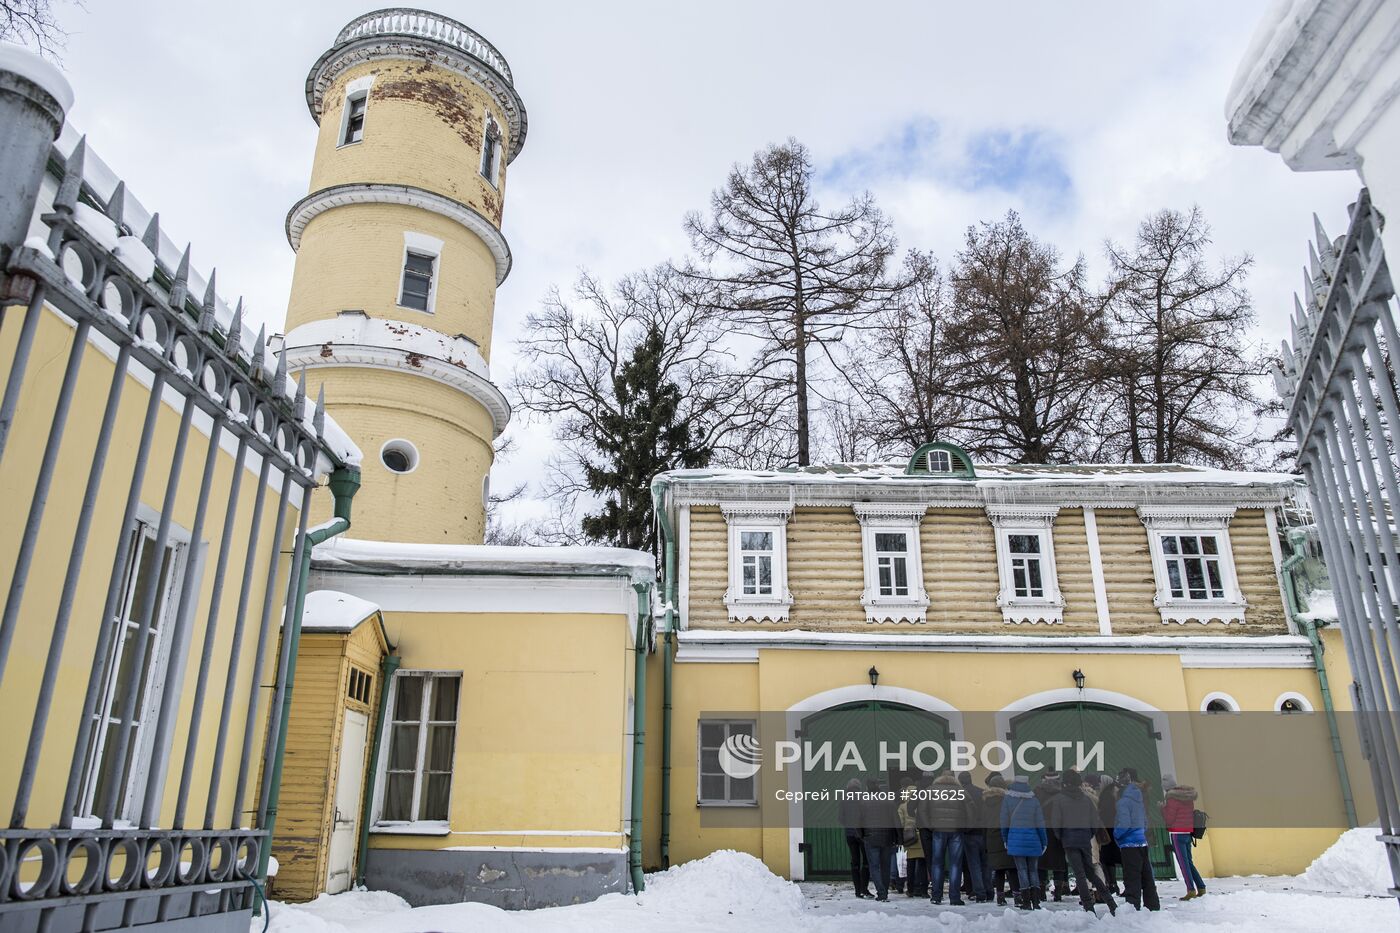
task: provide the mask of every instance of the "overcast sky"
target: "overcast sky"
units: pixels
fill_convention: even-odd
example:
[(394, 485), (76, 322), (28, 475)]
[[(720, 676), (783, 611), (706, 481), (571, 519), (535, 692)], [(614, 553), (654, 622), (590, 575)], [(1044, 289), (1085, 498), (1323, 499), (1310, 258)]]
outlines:
[[(968, 224), (1018, 209), (1030, 230), (1102, 272), (1104, 238), (1128, 239), (1145, 212), (1201, 204), (1222, 254), (1250, 251), (1260, 336), (1277, 345), (1299, 281), (1314, 210), (1337, 236), (1359, 183), (1352, 172), (1293, 174), (1274, 153), (1228, 145), (1222, 99), (1266, 1), (1139, 3), (770, 2), (612, 3), (436, 0), (430, 7), (478, 29), (508, 58), (531, 119), (527, 145), (512, 166), (503, 228), (514, 253), (514, 270), (498, 294), (492, 375), (506, 385), (520, 324), (551, 284), (567, 285), (584, 266), (608, 278), (683, 254), (682, 214), (703, 205), (730, 165), (768, 143), (796, 136), (812, 149), (827, 200), (868, 188), (892, 217), (902, 246), (953, 254)], [(307, 70), (345, 22), (376, 5), (362, 2), (183, 2), (87, 0), (87, 10), (61, 5), (58, 16), (71, 34), (62, 61), (78, 96), (70, 117), (175, 240), (193, 241), (196, 266), (217, 265), (224, 297), (246, 296), (253, 318), (280, 332), (294, 259), (283, 232), (285, 212), (307, 189), (315, 132), (302, 92)], [(510, 472), (535, 476), (534, 463), (548, 448), (546, 431), (527, 428)]]

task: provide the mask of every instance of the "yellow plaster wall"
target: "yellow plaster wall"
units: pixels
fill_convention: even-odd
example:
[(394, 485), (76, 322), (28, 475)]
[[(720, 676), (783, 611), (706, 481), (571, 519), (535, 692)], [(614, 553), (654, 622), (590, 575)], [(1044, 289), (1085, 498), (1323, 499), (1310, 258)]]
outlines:
[(373, 831), (372, 848), (433, 848), (492, 845), (589, 847), (623, 847), (622, 835), (537, 835), (549, 832), (622, 833), (624, 782), (631, 782), (624, 759), (631, 736), (631, 723), (625, 718), (634, 665), (625, 616), (601, 614), (496, 614), (384, 612), (387, 632), (402, 659), (402, 669), (463, 672), (450, 807), (450, 835), (407, 835)]
[[(492, 254), (476, 235), (442, 215), (409, 205), (358, 203), (333, 208), (315, 217), (306, 225), (297, 255), (287, 315), (288, 331), (310, 321), (329, 319), (343, 310), (362, 310), (372, 318), (405, 321), (452, 336), (461, 333), (475, 342), (484, 359), (490, 359), (493, 312), (496, 288), (496, 265)], [(405, 231), (424, 234), (444, 241), (435, 272), (432, 312), (424, 312), (398, 305), (404, 263)]]
[[(89, 345), (84, 358), (28, 583), (21, 617), (0, 689), (0, 745), (16, 752), (0, 757), (0, 789), (15, 787), (29, 731), (78, 514), (113, 370), (111, 358)], [(71, 618), (28, 822), (30, 826), (50, 825), (58, 819), (131, 476), (149, 392), (135, 377), (127, 376)], [(47, 309), (37, 333), (8, 447), (0, 467), (0, 500), (7, 504), (10, 519), (0, 537), (0, 587), (7, 591), (73, 331), (68, 323)], [(227, 578), (219, 609), (209, 686), (200, 729), (187, 822), (202, 823), (233, 630), (257, 484), (257, 473), (244, 471)], [(196, 679), (233, 468), (232, 456), (220, 449), (203, 535), (203, 556), (185, 670), (173, 727), (172, 761), (158, 825), (171, 825), (188, 735)], [(216, 825), (228, 825), (244, 734), (244, 725), (265, 586), (278, 490), (270, 488), (260, 530), (259, 559), (253, 581), (234, 694), (228, 700), (235, 703), (221, 780)], [(163, 501), (179, 419), (175, 409), (163, 405), (141, 494), (142, 503), (158, 511)], [(173, 521), (186, 531), (192, 526), (209, 437), (192, 427), (181, 470)], [(288, 508), (285, 536), (278, 550), (272, 630), (262, 682), (273, 681), (277, 631), (297, 521), (295, 508)], [(8, 374), (23, 309), (10, 307), (0, 334), (0, 380)], [(258, 768), (253, 766), (241, 824), (256, 807)], [(260, 757), (268, 700), (263, 690), (253, 753)]]
[[(313, 396), (324, 385), (328, 411), (363, 450), (362, 484), (353, 504), (354, 538), (422, 543), (481, 543), (485, 525), (482, 480), (489, 472), (493, 456), (491, 444), (493, 429), (489, 413), (476, 401), (456, 389), (404, 371), (328, 367), (308, 370), (308, 393)], [(420, 463), (412, 472), (399, 474), (384, 467), (379, 452), (386, 440), (405, 438), (417, 447)], [(325, 501), (313, 506), (312, 522), (329, 518), (332, 503)]]

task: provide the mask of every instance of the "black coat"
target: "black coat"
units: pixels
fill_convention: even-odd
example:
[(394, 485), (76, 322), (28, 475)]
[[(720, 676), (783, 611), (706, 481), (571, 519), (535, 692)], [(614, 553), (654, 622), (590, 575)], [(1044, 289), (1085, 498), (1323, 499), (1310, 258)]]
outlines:
[(847, 798), (840, 801), (838, 809), (838, 820), (845, 832), (846, 839), (858, 839), (863, 837), (863, 826), (861, 818), (861, 801)]
[[(897, 845), (901, 834), (899, 830), (900, 824), (898, 816), (896, 795), (882, 787), (877, 791), (872, 792), (870, 797), (860, 802), (859, 814), (865, 837), (871, 845)], [(887, 795), (892, 799), (880, 799), (880, 795)]]
[(1095, 836), (1103, 827), (1096, 802), (1087, 795), (1078, 784), (1061, 791), (1054, 801), (1049, 827), (1053, 836), (1057, 837), (1063, 848), (1090, 849)]

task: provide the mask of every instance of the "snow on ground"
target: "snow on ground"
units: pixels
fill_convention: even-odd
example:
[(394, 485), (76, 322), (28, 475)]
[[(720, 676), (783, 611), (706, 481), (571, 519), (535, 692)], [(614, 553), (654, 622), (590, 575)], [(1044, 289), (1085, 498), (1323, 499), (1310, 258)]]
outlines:
[(1392, 883), (1389, 868), (1377, 837), (1380, 831), (1376, 826), (1354, 828), (1342, 835), (1337, 842), (1315, 860), (1297, 879), (1299, 887), (1322, 891), (1340, 892), (1362, 896), (1369, 895), (1384, 896)]
[[(411, 909), (394, 894), (360, 891), (322, 897), (305, 905), (272, 904), (271, 933), (590, 933), (737, 933), (756, 930), (765, 933), (912, 933), (931, 929), (972, 933), (1022, 933), (1026, 931), (1084, 932), (1109, 919), (1102, 907), (1094, 918), (1069, 901), (1032, 913), (985, 904), (953, 908), (893, 893), (888, 904), (855, 899), (848, 884), (792, 883), (775, 876), (757, 858), (730, 850), (650, 876), (641, 896), (610, 894), (588, 904), (530, 911), (508, 912), (480, 904), (459, 904)], [(1300, 878), (1259, 877), (1211, 879), (1206, 898), (1184, 903), (1177, 899), (1185, 892), (1178, 882), (1159, 886), (1165, 910), (1155, 914), (1122, 907), (1114, 923), (1133, 931), (1215, 930), (1229, 928), (1240, 933), (1316, 933), (1328, 930), (1362, 931), (1396, 929), (1398, 908), (1394, 899), (1308, 891)], [(1310, 878), (1309, 884), (1333, 880), (1348, 890), (1376, 855), (1350, 840), (1351, 832), (1309, 870), (1310, 875), (1326, 860), (1331, 876)], [(252, 933), (262, 930), (262, 918), (254, 919)]]

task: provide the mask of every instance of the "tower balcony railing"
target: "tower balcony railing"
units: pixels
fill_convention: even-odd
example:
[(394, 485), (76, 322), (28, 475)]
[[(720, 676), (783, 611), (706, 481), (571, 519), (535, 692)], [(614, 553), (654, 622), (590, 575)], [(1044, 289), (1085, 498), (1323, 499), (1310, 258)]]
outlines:
[(513, 77), (505, 58), (490, 42), (469, 27), (448, 17), (428, 11), (408, 8), (389, 8), (365, 14), (353, 20), (343, 28), (337, 37), (336, 45), (360, 39), (382, 36), (405, 36), (425, 38), (446, 44), (475, 57), (499, 73), (513, 85)]

